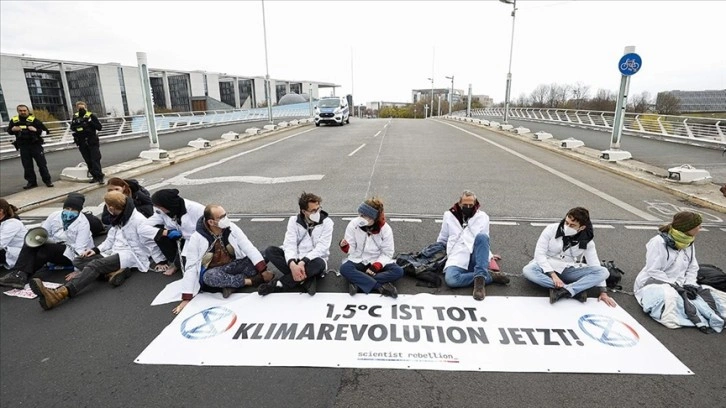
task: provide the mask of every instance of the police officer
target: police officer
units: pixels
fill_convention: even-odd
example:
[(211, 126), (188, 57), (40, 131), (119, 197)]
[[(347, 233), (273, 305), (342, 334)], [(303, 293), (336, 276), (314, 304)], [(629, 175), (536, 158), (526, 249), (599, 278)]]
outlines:
[(91, 183), (95, 183), (104, 184), (104, 176), (101, 165), (101, 155), (99, 143), (99, 139), (96, 132), (101, 130), (102, 126), (96, 115), (87, 110), (86, 103), (80, 100), (76, 105), (77, 112), (73, 116), (71, 126), (75, 143), (79, 149), (92, 177)]
[(17, 106), (17, 111), (18, 115), (12, 118), (7, 128), (7, 133), (16, 136), (16, 140), (12, 143), (20, 153), (21, 160), (24, 170), (24, 177), (28, 183), (23, 188), (27, 190), (38, 186), (33, 163), (33, 159), (38, 167), (42, 179), (47, 187), (53, 187), (53, 185), (44, 154), (42, 131), (49, 132), (45, 125), (33, 115), (31, 115), (28, 107), (22, 104)]

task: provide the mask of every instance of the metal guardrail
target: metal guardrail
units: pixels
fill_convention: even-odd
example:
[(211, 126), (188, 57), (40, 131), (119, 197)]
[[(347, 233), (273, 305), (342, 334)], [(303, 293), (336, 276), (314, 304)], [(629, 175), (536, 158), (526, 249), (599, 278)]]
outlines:
[[(623, 130), (629, 134), (653, 137), (676, 139), (683, 142), (698, 142), (704, 144), (726, 147), (726, 119), (663, 115), (642, 113), (626, 113), (623, 122)], [(509, 115), (512, 118), (536, 122), (552, 123), (573, 125), (602, 130), (611, 130), (614, 120), (615, 112), (561, 109), (533, 108), (510, 108)], [(503, 117), (504, 108), (488, 108), (486, 109), (472, 109), (471, 116), (493, 116)], [(452, 112), (452, 116), (466, 116), (466, 111)]]
[[(175, 131), (188, 130), (201, 127), (263, 120), (267, 119), (267, 109), (252, 109), (250, 110), (211, 111), (158, 114), (154, 116), (158, 133), (171, 133)], [(144, 115), (121, 117), (110, 117), (98, 118), (104, 128), (97, 133), (102, 141), (147, 136), (148, 126)], [(70, 127), (70, 121), (45, 122), (51, 133), (44, 137), (45, 141), (44, 147), (47, 151), (60, 150), (73, 143), (72, 131)], [(278, 109), (273, 109), (273, 119), (279, 119), (291, 117), (310, 117), (310, 109), (306, 108)], [(0, 159), (15, 157), (16, 150), (10, 143), (16, 139), (10, 134), (0, 135)], [(7, 123), (1, 124), (3, 132), (7, 127)]]

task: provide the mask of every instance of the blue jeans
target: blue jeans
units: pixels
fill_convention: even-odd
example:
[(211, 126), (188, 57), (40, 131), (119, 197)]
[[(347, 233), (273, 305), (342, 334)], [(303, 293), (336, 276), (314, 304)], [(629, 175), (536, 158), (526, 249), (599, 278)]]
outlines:
[(351, 283), (355, 285), (365, 293), (369, 293), (376, 288), (385, 283), (394, 282), (402, 277), (404, 273), (403, 269), (394, 262), (386, 265), (377, 273), (373, 276), (368, 275), (365, 271), (368, 265), (347, 261), (340, 267), (340, 273)]
[(475, 277), (479, 276), (483, 276), (486, 284), (492, 283), (492, 279), (488, 269), (489, 263), (490, 243), (489, 236), (484, 233), (480, 233), (475, 238), (473, 249), (468, 265), (468, 269), (464, 269), (460, 267), (452, 265), (445, 268), (444, 271), (446, 284), (452, 288), (465, 287), (472, 286)]
[[(585, 266), (580, 268), (572, 267), (567, 267), (559, 274), (560, 278), (565, 284), (564, 288), (572, 295), (574, 295), (599, 285), (605, 281), (609, 275), (608, 271), (605, 267), (599, 266)], [(523, 275), (529, 280), (541, 286), (548, 288), (555, 288), (554, 283), (550, 275), (546, 274), (543, 270), (536, 262), (532, 261), (523, 268)]]

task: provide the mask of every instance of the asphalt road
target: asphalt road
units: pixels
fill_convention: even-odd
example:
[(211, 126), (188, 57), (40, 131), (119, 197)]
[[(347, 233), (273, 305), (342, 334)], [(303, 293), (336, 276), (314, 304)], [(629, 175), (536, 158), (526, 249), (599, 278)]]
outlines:
[[(622, 135), (621, 140), (621, 149), (630, 152), (635, 160), (647, 163), (664, 169), (689, 164), (695, 167), (709, 171), (713, 182), (720, 185), (726, 184), (726, 156), (722, 150), (636, 136)], [(530, 129), (532, 133), (539, 131), (544, 131), (552, 134), (554, 138), (561, 140), (572, 137), (583, 141), (585, 146), (602, 151), (610, 149), (611, 132), (587, 129), (572, 125), (564, 125), (541, 123), (515, 119), (509, 122), (516, 127), (522, 126)], [(482, 116), (481, 118), (501, 121), (501, 117), (488, 117)]]
[[(441, 226), (432, 219), (441, 216), (464, 189), (474, 190), (493, 221), (514, 220), (516, 225), (493, 224), (491, 228), (493, 251), (502, 255), (501, 269), (513, 279), (509, 287), (487, 286), (487, 296), (546, 296), (546, 292), (522, 279), (521, 269), (530, 260), (541, 228), (530, 223), (559, 220), (569, 208), (581, 205), (589, 208), (595, 223), (613, 226), (595, 229), (600, 258), (613, 259), (626, 273), (623, 284), (629, 289), (645, 260), (645, 243), (656, 231), (628, 228), (635, 225), (658, 225), (682, 208), (702, 211), (709, 228), (698, 237), (698, 261), (726, 266), (724, 214), (696, 209), (668, 194), (484, 129), (429, 120), (353, 120), (349, 126), (294, 129), (144, 175), (142, 183), (153, 188), (178, 187), (184, 197), (206, 203), (221, 203), (258, 248), (281, 244), (286, 222), (258, 222), (251, 219), (296, 213), (296, 199), (303, 189), (323, 196), (323, 208), (334, 216), (334, 241), (342, 237), (345, 223), (340, 217), (354, 213), (361, 200), (374, 194), (383, 198), (389, 218), (420, 218), (421, 222), (392, 221), (397, 253), (415, 251), (434, 241)], [(149, 303), (172, 278), (150, 273), (136, 275), (118, 289), (99, 282), (55, 310), (43, 312), (36, 301), (0, 296), (0, 404), (4, 407), (27, 406), (89, 407), (241, 406), (258, 407), (462, 407), (663, 406), (725, 406), (723, 334), (705, 335), (694, 329), (667, 330), (644, 314), (633, 297), (623, 293), (612, 294), (618, 303), (696, 374), (689, 376), (518, 373), (315, 368), (155, 366), (134, 364), (134, 359), (173, 319), (172, 304), (150, 307)], [(401, 293), (471, 294), (471, 289), (423, 288), (407, 277), (396, 283)], [(591, 186), (587, 191), (512, 154), (516, 152)], [(346, 292), (343, 279), (330, 274), (318, 285), (319, 292)], [(87, 206), (101, 201), (102, 189), (87, 194)], [(340, 265), (340, 252), (333, 249), (329, 265)], [(598, 361), (584, 361), (580, 364), (597, 365)], [(50, 280), (61, 281), (57, 273)]]
[[(265, 121), (208, 127), (199, 129), (160, 134), (159, 138), (161, 149), (172, 150), (187, 146), (189, 141), (201, 138), (211, 140), (220, 138), (222, 134), (231, 131), (242, 133), (249, 127), (261, 127), (269, 122)], [(138, 158), (140, 152), (149, 148), (149, 137), (138, 137), (130, 139), (101, 143), (102, 166), (106, 167)], [(19, 157), (0, 160), (0, 173), (2, 177), (0, 184), (0, 196), (5, 196), (19, 192), (27, 182), (23, 177), (23, 168)], [(77, 148), (46, 152), (46, 158), (51, 176), (53, 181), (59, 180), (61, 171), (67, 167), (73, 167), (84, 161)], [(36, 165), (35, 170), (38, 183), (44, 188)]]

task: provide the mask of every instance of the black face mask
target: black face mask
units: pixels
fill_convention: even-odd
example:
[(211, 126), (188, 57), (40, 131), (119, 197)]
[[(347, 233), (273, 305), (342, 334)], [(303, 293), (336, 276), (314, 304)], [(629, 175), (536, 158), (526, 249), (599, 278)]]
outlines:
[(474, 212), (474, 208), (472, 207), (462, 207), (461, 209), (463, 216), (467, 218), (471, 218), (473, 216)]
[(85, 115), (87, 111), (84, 109), (79, 109), (79, 116), (83, 116)]

